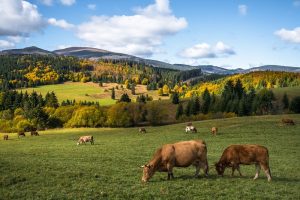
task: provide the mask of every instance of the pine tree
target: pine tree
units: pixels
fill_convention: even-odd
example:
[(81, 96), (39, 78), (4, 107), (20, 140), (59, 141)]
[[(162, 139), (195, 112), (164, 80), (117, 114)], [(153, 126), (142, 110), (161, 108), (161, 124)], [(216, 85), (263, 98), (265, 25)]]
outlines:
[(135, 92), (135, 84), (133, 84), (135, 83), (131, 84), (131, 94), (133, 95), (137, 94)]
[(113, 86), (112, 90), (111, 99), (115, 99), (115, 90)]
[(183, 114), (183, 107), (181, 103), (179, 104), (178, 105), (176, 112), (176, 119), (178, 120)]
[(176, 92), (175, 91), (172, 95), (172, 103), (175, 104), (179, 104), (179, 94)]
[(283, 105), (284, 110), (285, 109), (289, 108), (289, 100), (286, 93), (284, 93), (282, 101)]
[(202, 112), (205, 114), (207, 114), (209, 110), (211, 99), (210, 94), (207, 88), (206, 88), (202, 96), (203, 102), (202, 108)]
[(131, 102), (131, 100), (128, 95), (129, 94), (126, 93), (122, 94), (122, 95), (119, 101), (120, 102)]
[(186, 116), (190, 116), (191, 114), (190, 110), (191, 112), (191, 101), (188, 101), (188, 103), (184, 111), (184, 113)]
[(196, 96), (194, 100), (195, 109), (196, 113), (199, 113), (200, 111), (200, 100), (198, 96)]

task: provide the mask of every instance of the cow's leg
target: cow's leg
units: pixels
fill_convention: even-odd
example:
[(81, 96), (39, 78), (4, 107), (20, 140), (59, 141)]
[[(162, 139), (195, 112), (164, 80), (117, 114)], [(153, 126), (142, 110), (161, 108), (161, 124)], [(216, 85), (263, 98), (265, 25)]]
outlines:
[(233, 164), (232, 168), (232, 172), (231, 176), (234, 176), (235, 166)]
[(236, 168), (238, 171), (240, 176), (242, 176), (240, 169), (240, 166), (238, 164)]
[(200, 162), (200, 167), (203, 169), (205, 176), (208, 176), (208, 172), (209, 168), (208, 169), (208, 164), (207, 160), (204, 162)]
[(174, 178), (173, 171), (172, 172), (173, 168), (171, 164), (172, 163), (167, 163), (168, 176), (168, 180), (171, 180), (169, 179)]
[(260, 171), (261, 168), (259, 164), (255, 164), (256, 169), (256, 173), (254, 179), (255, 180), (258, 178)]
[(271, 173), (269, 167), (267, 163), (261, 163), (261, 166), (265, 173), (267, 177), (268, 181), (271, 181)]
[(199, 162), (197, 160), (194, 164), (195, 168), (196, 168), (195, 177), (199, 177), (200, 170), (201, 166)]

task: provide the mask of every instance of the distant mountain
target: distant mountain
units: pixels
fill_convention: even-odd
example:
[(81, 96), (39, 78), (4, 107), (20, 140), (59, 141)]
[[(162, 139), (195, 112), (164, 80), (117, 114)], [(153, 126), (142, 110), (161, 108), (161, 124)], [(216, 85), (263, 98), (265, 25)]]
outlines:
[(30, 54), (47, 55), (54, 55), (54, 53), (50, 51), (45, 50), (34, 46), (30, 46), (32, 47), (28, 47), (21, 49), (14, 49), (4, 50), (0, 52), (0, 55), (18, 55), (23, 54), (21, 55), (26, 54), (26, 55)]
[(243, 73), (246, 73), (256, 71), (278, 71), (295, 72), (300, 72), (300, 67), (281, 66), (279, 65), (265, 65), (263, 66), (250, 68), (250, 69), (243, 70)]
[(236, 68), (238, 69), (226, 69), (221, 67), (210, 65), (200, 65), (196, 66), (181, 64), (172, 64), (160, 61), (142, 58), (126, 54), (113, 52), (105, 50), (95, 48), (87, 47), (71, 47), (57, 50), (53, 51), (49, 51), (33, 46), (32, 47), (28, 47), (21, 49), (14, 49), (4, 50), (0, 52), (0, 55), (32, 54), (45, 55), (54, 55), (58, 56), (62, 55), (67, 56), (73, 56), (81, 58), (86, 58), (95, 60), (100, 59), (104, 59), (125, 60), (137, 62), (159, 68), (165, 68), (169, 69), (182, 70), (201, 69), (204, 73), (209, 74), (227, 74), (246, 73), (254, 71), (279, 71), (296, 72), (300, 72), (300, 67), (294, 67), (274, 65), (268, 65), (246, 69)]

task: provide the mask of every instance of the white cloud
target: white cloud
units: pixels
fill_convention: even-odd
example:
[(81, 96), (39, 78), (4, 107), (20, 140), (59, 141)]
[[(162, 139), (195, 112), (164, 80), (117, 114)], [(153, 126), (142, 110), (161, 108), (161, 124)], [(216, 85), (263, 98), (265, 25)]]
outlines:
[(274, 34), (281, 38), (282, 40), (293, 43), (300, 43), (300, 27), (297, 27), (293, 30), (288, 30), (283, 28), (275, 32)]
[(16, 45), (14, 43), (6, 40), (0, 40), (0, 49), (5, 49), (14, 47)]
[(77, 0), (60, 0), (60, 2), (64, 5), (69, 6), (73, 5), (76, 1)]
[(238, 8), (239, 14), (243, 16), (247, 15), (247, 13), (248, 7), (245, 5), (239, 5)]
[(38, 0), (43, 4), (49, 6), (51, 6), (53, 4), (53, 0)]
[(97, 9), (96, 8), (96, 5), (94, 4), (89, 4), (87, 5), (88, 9), (93, 10)]
[(30, 3), (26, 1), (16, 0), (0, 0), (0, 6), (1, 4), (0, 11), (0, 36), (9, 35), (27, 35), (32, 32), (41, 30), (45, 24), (40, 13), (38, 13), (37, 6)]
[(108, 50), (127, 53), (137, 55), (149, 56), (159, 51), (159, 45), (161, 45), (165, 36), (169, 36), (175, 34), (187, 26), (187, 21), (183, 18), (178, 18), (172, 14), (172, 12), (169, 7), (169, 0), (156, 0), (154, 4), (150, 5), (145, 8), (137, 8), (134, 15), (108, 16), (94, 16), (87, 22), (80, 24), (77, 31), (77, 36), (89, 44), (96, 47)]
[(189, 48), (184, 49), (183, 51), (179, 53), (180, 56), (191, 59), (210, 58), (224, 57), (235, 54), (234, 50), (229, 46), (225, 44), (222, 42), (218, 42), (216, 45), (212, 46), (206, 43), (203, 43), (197, 44)]
[(300, 7), (300, 0), (297, 0), (293, 2), (293, 5), (296, 7)]
[(55, 26), (65, 29), (70, 29), (74, 27), (74, 25), (69, 23), (62, 19), (63, 20), (57, 20), (54, 18), (49, 18), (48, 21), (48, 23), (54, 26)]

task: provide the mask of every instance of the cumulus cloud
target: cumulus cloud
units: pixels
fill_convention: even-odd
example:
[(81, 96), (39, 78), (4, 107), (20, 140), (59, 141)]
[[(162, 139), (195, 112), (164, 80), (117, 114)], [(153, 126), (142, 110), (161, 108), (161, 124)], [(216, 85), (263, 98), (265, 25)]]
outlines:
[(69, 6), (73, 5), (76, 1), (77, 0), (60, 0), (60, 2), (64, 5)]
[(88, 9), (93, 10), (97, 9), (96, 8), (96, 5), (94, 4), (89, 4), (87, 5)]
[(45, 24), (43, 19), (41, 15), (37, 10), (37, 6), (30, 3), (26, 1), (14, 0), (0, 0), (0, 6), (1, 4), (0, 11), (0, 36), (9, 35), (27, 35), (32, 32), (41, 30)]
[(51, 6), (53, 3), (53, 1), (51, 0), (38, 0), (43, 4), (49, 6)]
[(14, 47), (16, 45), (14, 43), (6, 40), (0, 40), (0, 49), (5, 49)]
[(297, 0), (293, 2), (293, 5), (296, 7), (300, 7), (300, 0)]
[(239, 14), (243, 16), (247, 15), (247, 13), (248, 7), (245, 5), (239, 5), (238, 8)]
[(96, 47), (113, 51), (122, 52), (137, 55), (150, 56), (154, 53), (159, 51), (159, 45), (161, 45), (165, 36), (169, 36), (175, 34), (187, 26), (187, 21), (183, 18), (178, 18), (172, 14), (172, 12), (169, 6), (169, 0), (156, 0), (155, 3), (144, 8), (136, 8), (133, 15), (99, 16), (95, 16), (91, 17), (90, 21), (83, 23), (78, 26), (77, 35), (79, 38), (91, 45)]
[(65, 29), (70, 29), (74, 27), (74, 25), (69, 23), (62, 19), (63, 20), (58, 20), (54, 18), (49, 18), (48, 21), (48, 23), (54, 26), (55, 26)]
[(225, 56), (233, 55), (236, 53), (235, 52), (231, 47), (227, 45), (222, 42), (217, 42), (216, 45), (212, 46), (206, 43), (203, 43), (197, 44), (189, 48), (184, 49), (183, 51), (179, 53), (179, 55), (185, 58), (193, 59), (208, 58), (227, 57)]
[(288, 30), (283, 28), (277, 31), (274, 32), (276, 33), (273, 33), (282, 39), (282, 40), (292, 43), (300, 43), (300, 27), (296, 27), (296, 28), (292, 30)]

